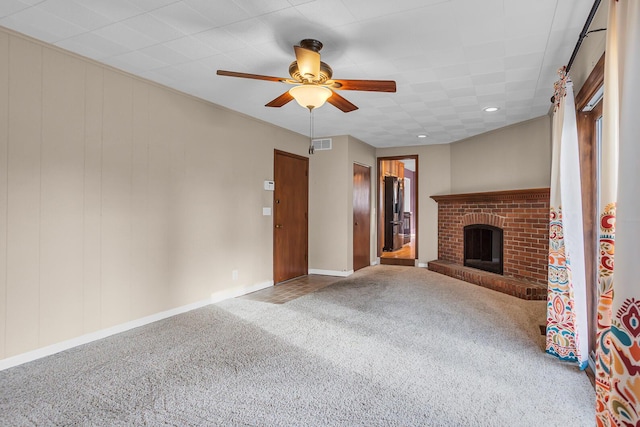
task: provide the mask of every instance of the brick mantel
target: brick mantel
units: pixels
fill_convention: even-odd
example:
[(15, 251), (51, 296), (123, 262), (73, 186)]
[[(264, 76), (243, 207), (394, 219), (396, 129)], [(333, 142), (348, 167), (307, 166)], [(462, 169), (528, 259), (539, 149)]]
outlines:
[(465, 225), (480, 224), (495, 226), (503, 230), (503, 276), (530, 281), (541, 286), (546, 286), (547, 278), (548, 248), (549, 188), (535, 188), (501, 191), (440, 195), (431, 196), (438, 204), (438, 260), (450, 262), (461, 267), (464, 263), (464, 229)]
[(488, 192), (467, 193), (443, 195), (435, 195), (429, 196), (438, 203), (443, 202), (459, 201), (464, 202), (500, 201), (521, 199), (528, 200), (549, 200), (550, 190), (549, 188), (536, 188), (534, 189), (526, 189)]

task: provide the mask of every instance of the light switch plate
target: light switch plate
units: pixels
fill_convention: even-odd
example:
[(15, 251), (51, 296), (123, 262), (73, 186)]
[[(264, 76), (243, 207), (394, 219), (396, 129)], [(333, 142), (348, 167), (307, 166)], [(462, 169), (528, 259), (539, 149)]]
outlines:
[(263, 216), (271, 216), (271, 208), (269, 207), (263, 207)]

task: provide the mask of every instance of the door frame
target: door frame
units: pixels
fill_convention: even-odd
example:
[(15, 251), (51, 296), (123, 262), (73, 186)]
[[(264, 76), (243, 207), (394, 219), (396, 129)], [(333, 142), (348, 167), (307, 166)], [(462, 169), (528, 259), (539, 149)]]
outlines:
[(414, 245), (415, 249), (413, 261), (419, 259), (418, 245), (419, 239), (419, 157), (416, 153), (409, 155), (402, 155), (379, 157), (377, 159), (376, 204), (377, 208), (376, 221), (376, 255), (380, 258), (382, 254), (382, 242), (384, 231), (382, 221), (381, 213), (384, 207), (383, 187), (382, 162), (388, 160), (394, 160), (413, 159), (415, 162), (415, 180), (411, 184), (411, 194), (415, 194), (415, 211), (414, 215), (415, 219), (415, 238)]

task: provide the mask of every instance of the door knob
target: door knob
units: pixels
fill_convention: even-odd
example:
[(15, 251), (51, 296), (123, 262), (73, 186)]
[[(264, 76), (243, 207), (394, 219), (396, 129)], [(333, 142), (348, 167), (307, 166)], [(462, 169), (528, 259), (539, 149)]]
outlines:
[(280, 229), (284, 227), (280, 224), (276, 224), (275, 227), (276, 228)]

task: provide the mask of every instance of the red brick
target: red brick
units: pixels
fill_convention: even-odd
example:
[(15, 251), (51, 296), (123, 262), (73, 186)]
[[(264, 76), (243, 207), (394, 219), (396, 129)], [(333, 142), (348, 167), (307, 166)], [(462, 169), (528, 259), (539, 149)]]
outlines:
[(490, 202), (452, 201), (441, 201), (438, 206), (439, 241), (438, 246), (439, 258), (461, 264), (463, 260), (463, 226), (473, 224), (485, 224), (502, 228), (504, 232), (503, 257), (504, 275), (522, 278), (546, 286), (547, 278), (548, 246), (548, 227), (549, 205), (548, 200), (528, 200), (524, 197), (517, 200), (502, 200)]

